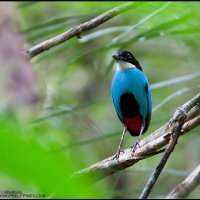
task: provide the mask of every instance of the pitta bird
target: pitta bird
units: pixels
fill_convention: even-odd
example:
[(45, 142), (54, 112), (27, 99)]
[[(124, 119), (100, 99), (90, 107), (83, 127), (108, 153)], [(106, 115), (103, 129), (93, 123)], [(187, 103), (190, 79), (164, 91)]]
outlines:
[(152, 100), (151, 95), (150, 86), (147, 79), (142, 70), (142, 68), (139, 63), (136, 59), (130, 52), (126, 51), (121, 51), (111, 56), (116, 60), (117, 66), (116, 72), (113, 78), (111, 87), (111, 91), (113, 103), (115, 109), (118, 116), (124, 127), (121, 140), (117, 151), (113, 159), (119, 159), (120, 152), (123, 151), (121, 148), (125, 133), (127, 131), (133, 136), (138, 136), (137, 140), (131, 147), (133, 153), (139, 144), (141, 135), (146, 132), (149, 126), (151, 118), (152, 110)]

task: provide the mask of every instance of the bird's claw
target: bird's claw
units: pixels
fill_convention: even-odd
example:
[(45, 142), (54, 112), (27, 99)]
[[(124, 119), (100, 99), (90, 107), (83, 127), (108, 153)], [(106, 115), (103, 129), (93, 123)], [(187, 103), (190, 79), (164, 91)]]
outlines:
[(118, 162), (119, 160), (120, 151), (121, 152), (125, 153), (124, 152), (124, 150), (120, 149), (118, 149), (118, 150), (115, 155), (114, 154), (113, 161), (115, 158)]
[(137, 146), (140, 148), (139, 141), (140, 143), (140, 139), (136, 139), (138, 140), (130, 147), (132, 149), (132, 153), (134, 153)]

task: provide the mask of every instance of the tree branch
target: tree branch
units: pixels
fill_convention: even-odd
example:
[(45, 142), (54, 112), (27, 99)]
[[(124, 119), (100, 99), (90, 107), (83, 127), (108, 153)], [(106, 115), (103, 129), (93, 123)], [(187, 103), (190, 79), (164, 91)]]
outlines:
[(173, 123), (179, 124), (175, 127), (172, 133), (171, 138), (165, 151), (158, 165), (154, 171), (153, 172), (148, 181), (139, 198), (140, 199), (146, 199), (150, 193), (164, 167), (176, 145), (178, 140), (178, 138), (181, 132), (182, 127), (185, 122), (186, 116), (187, 118), (187, 113), (197, 104), (200, 102), (200, 95), (196, 95), (193, 99), (183, 105), (184, 106), (179, 107), (171, 118), (167, 127), (169, 128)]
[[(120, 154), (119, 161), (113, 160), (113, 156), (112, 156), (89, 167), (73, 174), (69, 179), (80, 179), (86, 176), (90, 178), (90, 182), (86, 183), (89, 185), (106, 177), (107, 176), (129, 167), (141, 160), (147, 158), (156, 154), (155, 152), (157, 151), (168, 143), (171, 137), (171, 135), (176, 126), (176, 123), (173, 123), (169, 128), (169, 123), (166, 124), (148, 136), (140, 142), (140, 148), (137, 148), (133, 155), (130, 148), (123, 151), (125, 152)], [(200, 124), (200, 94), (199, 94), (182, 106), (182, 109), (184, 109), (184, 106), (190, 105), (191, 110), (188, 110), (187, 116), (183, 125), (180, 135), (182, 135), (188, 132), (196, 127)], [(193, 102), (193, 106), (191, 106), (191, 102)]]
[(184, 198), (188, 196), (200, 183), (200, 165), (198, 165), (194, 171), (180, 184), (168, 194), (166, 198), (168, 199), (177, 198)]
[(168, 144), (168, 146), (165, 151), (159, 163), (153, 172), (148, 181), (139, 198), (140, 199), (146, 199), (150, 193), (157, 180), (163, 169), (169, 158), (177, 143), (179, 135), (181, 131), (182, 127), (184, 123), (184, 120), (180, 122), (178, 126), (173, 133), (172, 132), (171, 138)]
[(97, 17), (87, 22), (81, 24), (55, 37), (45, 41), (33, 47), (26, 51), (25, 52), (26, 55), (30, 58), (32, 58), (37, 55), (57, 45), (66, 41), (75, 36), (79, 38), (82, 33), (87, 31), (98, 26), (103, 23), (116, 16), (122, 13), (132, 9), (136, 8), (141, 5), (145, 3), (146, 2), (128, 2), (112, 9)]

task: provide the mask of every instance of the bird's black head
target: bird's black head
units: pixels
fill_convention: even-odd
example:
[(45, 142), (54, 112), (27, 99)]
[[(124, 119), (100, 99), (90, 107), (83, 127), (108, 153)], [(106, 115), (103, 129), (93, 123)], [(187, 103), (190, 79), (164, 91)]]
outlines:
[(113, 54), (112, 57), (117, 61), (119, 60), (130, 63), (134, 65), (140, 70), (142, 71), (142, 68), (139, 63), (131, 53), (127, 51), (121, 51), (116, 54)]

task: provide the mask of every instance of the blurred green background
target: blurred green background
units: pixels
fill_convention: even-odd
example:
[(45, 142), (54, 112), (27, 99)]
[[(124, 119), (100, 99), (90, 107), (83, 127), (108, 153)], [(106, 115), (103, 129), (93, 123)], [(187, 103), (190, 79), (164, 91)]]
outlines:
[[(134, 9), (123, 13), (93, 29), (82, 34), (80, 39), (75, 37), (31, 59), (31, 64), (40, 81), (41, 98), (28, 120), (23, 120), (27, 117), (17, 109), (13, 112), (10, 108), (0, 110), (0, 122), (1, 126), (0, 135), (0, 150), (1, 154), (0, 175), (0, 190), (21, 190), (25, 193), (34, 194), (44, 194), (49, 198), (138, 198), (151, 173), (161, 158), (161, 154), (142, 161), (127, 169), (106, 178), (96, 183), (86, 190), (80, 191), (83, 183), (69, 184), (67, 178), (74, 172), (78, 171), (115, 154), (119, 144), (123, 127), (117, 116), (113, 107), (110, 91), (111, 81), (116, 69), (111, 55), (122, 49), (130, 51), (139, 61), (151, 86), (153, 105), (153, 112), (150, 127), (142, 139), (166, 123), (174, 113), (176, 109), (199, 93), (200, 84), (199, 80), (200, 74), (199, 62), (200, 46), (199, 40), (200, 36), (200, 2), (147, 2)], [(125, 2), (17, 2), (14, 11), (14, 19), (20, 34), (24, 36), (23, 48), (28, 49), (37, 44), (64, 32), (75, 26), (87, 21)], [(187, 176), (200, 162), (199, 127), (179, 138), (178, 143), (162, 173), (148, 198), (163, 198)], [(130, 147), (138, 139), (126, 134), (123, 145), (124, 149)], [(199, 187), (186, 198), (199, 198), (200, 192)]]

